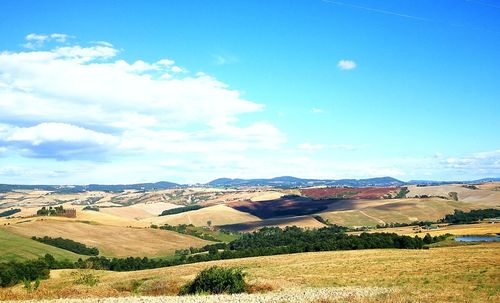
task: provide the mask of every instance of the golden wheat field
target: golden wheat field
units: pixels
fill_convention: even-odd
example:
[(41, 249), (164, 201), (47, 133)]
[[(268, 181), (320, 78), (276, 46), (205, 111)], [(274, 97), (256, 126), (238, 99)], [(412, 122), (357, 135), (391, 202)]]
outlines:
[(246, 222), (261, 220), (259, 218), (248, 213), (242, 212), (224, 205), (217, 205), (213, 206), (205, 207), (197, 210), (170, 215), (167, 216), (153, 217), (142, 220), (151, 224), (168, 224), (172, 225), (187, 224), (192, 224), (196, 226), (207, 226), (207, 221), (211, 221), (213, 225), (221, 225)]
[(67, 220), (37, 219), (32, 221), (1, 227), (10, 232), (27, 237), (37, 236), (38, 237), (48, 236), (53, 237), (60, 237), (80, 242), (92, 247), (97, 247), (100, 251), (102, 255), (119, 257), (136, 256), (148, 256), (150, 257), (172, 255), (176, 249), (183, 249), (191, 247), (200, 247), (212, 242), (170, 231), (156, 229), (105, 225), (88, 222), (82, 222)]
[(327, 287), (331, 286), (386, 287), (393, 289), (392, 293), (370, 298), (359, 298), (354, 301), (367, 302), (498, 302), (500, 293), (500, 243), (488, 243), (475, 245), (433, 248), (429, 250), (408, 250), (386, 249), (306, 253), (208, 262), (156, 269), (131, 272), (91, 271), (100, 280), (95, 287), (76, 285), (72, 282), (81, 272), (74, 270), (52, 270), (50, 279), (42, 282), (40, 289), (28, 294), (20, 285), (12, 288), (0, 290), (0, 300), (17, 299), (71, 297), (95, 297), (145, 295), (171, 295), (177, 293), (181, 285), (190, 280), (202, 269), (214, 265), (243, 267), (248, 274), (248, 281), (257, 288), (275, 291), (282, 289), (293, 289), (299, 287)]

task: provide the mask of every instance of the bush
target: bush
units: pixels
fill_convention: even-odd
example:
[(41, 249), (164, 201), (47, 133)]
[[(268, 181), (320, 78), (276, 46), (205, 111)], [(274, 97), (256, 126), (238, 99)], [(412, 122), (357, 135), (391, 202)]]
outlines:
[(25, 286), (30, 282), (39, 279), (47, 279), (49, 276), (49, 266), (44, 259), (40, 258), (36, 260), (31, 260), (23, 262), (16, 262), (0, 263), (0, 287), (6, 287), (15, 285), (22, 281), (24, 282)]
[(81, 271), (73, 273), (74, 277), (75, 275), (74, 284), (80, 284), (90, 286), (94, 286), (98, 284), (99, 280), (92, 272)]
[(241, 268), (226, 268), (214, 266), (200, 272), (194, 280), (182, 287), (179, 294), (181, 295), (196, 294), (216, 294), (227, 293), (231, 294), (244, 292), (247, 288), (247, 284), (244, 279), (245, 275)]

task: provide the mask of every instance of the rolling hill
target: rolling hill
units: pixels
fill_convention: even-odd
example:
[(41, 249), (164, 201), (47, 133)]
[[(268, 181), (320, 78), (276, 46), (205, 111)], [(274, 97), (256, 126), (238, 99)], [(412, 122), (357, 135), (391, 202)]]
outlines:
[(147, 228), (138, 228), (93, 224), (79, 222), (66, 220), (56, 220), (47, 219), (43, 220), (35, 220), (28, 222), (1, 227), (11, 233), (29, 238), (33, 236), (42, 237), (42, 236), (61, 237), (83, 243), (89, 246), (98, 248), (102, 255), (114, 257), (141, 256), (147, 256), (152, 257), (172, 255), (176, 249), (183, 249), (191, 247), (200, 247), (212, 243), (198, 238), (170, 231)]
[(43, 256), (48, 253), (52, 255), (57, 259), (75, 261), (79, 258), (85, 258), (88, 256), (83, 256), (72, 252), (48, 245), (35, 241), (25, 237), (14, 234), (4, 229), (0, 228), (0, 262), (5, 261), (18, 261), (38, 258)]
[[(176, 295), (183, 284), (193, 279), (198, 272), (211, 266), (231, 266), (242, 267), (248, 274), (247, 279), (250, 284), (272, 291), (287, 290), (300, 290), (304, 287), (380, 287), (392, 290), (387, 294), (370, 298), (353, 296), (336, 302), (414, 302), (417, 297), (419, 302), (497, 302), (499, 298), (498, 287), (498, 278), (500, 274), (500, 261), (497, 257), (500, 243), (488, 243), (488, 244), (435, 248), (423, 250), (378, 249), (350, 251), (316, 252), (215, 261), (131, 272), (91, 271), (100, 280), (96, 288), (74, 284), (75, 270), (53, 270), (50, 279), (42, 282), (40, 290), (28, 293), (21, 287), (0, 289), (0, 300), (17, 299), (31, 299), (73, 297), (112, 297), (138, 295)], [(128, 301), (146, 302), (142, 298), (127, 297)], [(201, 302), (208, 297), (192, 297), (192, 302)], [(158, 303), (164, 298), (157, 297)]]

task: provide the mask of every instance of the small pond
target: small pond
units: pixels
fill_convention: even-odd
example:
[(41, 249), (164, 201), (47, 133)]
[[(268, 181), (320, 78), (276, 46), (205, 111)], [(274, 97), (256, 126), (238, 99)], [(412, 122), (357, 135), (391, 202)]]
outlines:
[(454, 238), (455, 241), (466, 242), (493, 242), (500, 241), (500, 237), (498, 236), (459, 236)]

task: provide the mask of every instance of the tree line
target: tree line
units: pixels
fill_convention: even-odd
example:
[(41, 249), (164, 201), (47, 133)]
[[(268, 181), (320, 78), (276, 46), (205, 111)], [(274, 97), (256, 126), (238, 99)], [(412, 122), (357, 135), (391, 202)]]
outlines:
[(484, 219), (500, 217), (500, 209), (489, 209), (482, 209), (472, 210), (468, 212), (464, 212), (459, 210), (455, 210), (453, 214), (446, 215), (441, 221), (442, 222), (453, 224), (467, 224), (482, 220)]
[(85, 244), (68, 239), (60, 238), (62, 237), (55, 238), (47, 237), (49, 236), (39, 237), (33, 236), (32, 239), (33, 240), (46, 244), (70, 251), (79, 254), (84, 255), (95, 256), (99, 254), (99, 250), (94, 247), (87, 247)]
[(155, 225), (151, 225), (152, 228), (158, 228), (163, 230), (167, 230), (174, 231), (180, 233), (189, 235), (202, 239), (210, 241), (218, 242), (220, 240), (207, 233), (204, 233), (200, 230), (196, 229), (194, 225), (192, 224), (182, 224), (175, 226), (174, 226), (167, 224), (163, 224), (165, 225), (159, 227)]
[(47, 208), (46, 206), (43, 207), (37, 211), (37, 215), (42, 216), (51, 216), (62, 215), (64, 214), (64, 210), (63, 206), (57, 206), (53, 207), (51, 206)]
[(118, 271), (129, 271), (171, 266), (216, 260), (295, 253), (322, 251), (349, 250), (383, 248), (412, 249), (420, 249), (429, 244), (444, 240), (448, 235), (434, 237), (427, 235), (423, 238), (398, 235), (394, 233), (363, 233), (359, 235), (350, 235), (343, 232), (340, 226), (332, 226), (319, 229), (308, 230), (296, 227), (287, 227), (283, 229), (276, 227), (266, 227), (252, 233), (246, 234), (236, 240), (226, 243), (218, 243), (207, 245), (201, 248), (193, 248), (179, 252), (176, 258), (164, 259), (153, 259), (136, 257), (122, 258), (91, 257), (86, 260), (79, 260), (75, 263), (75, 267), (82, 268), (91, 268)]
[(191, 205), (169, 209), (163, 211), (160, 215), (161, 216), (176, 214), (184, 212), (192, 211), (197, 210), (203, 208), (203, 206), (195, 204), (196, 205)]

